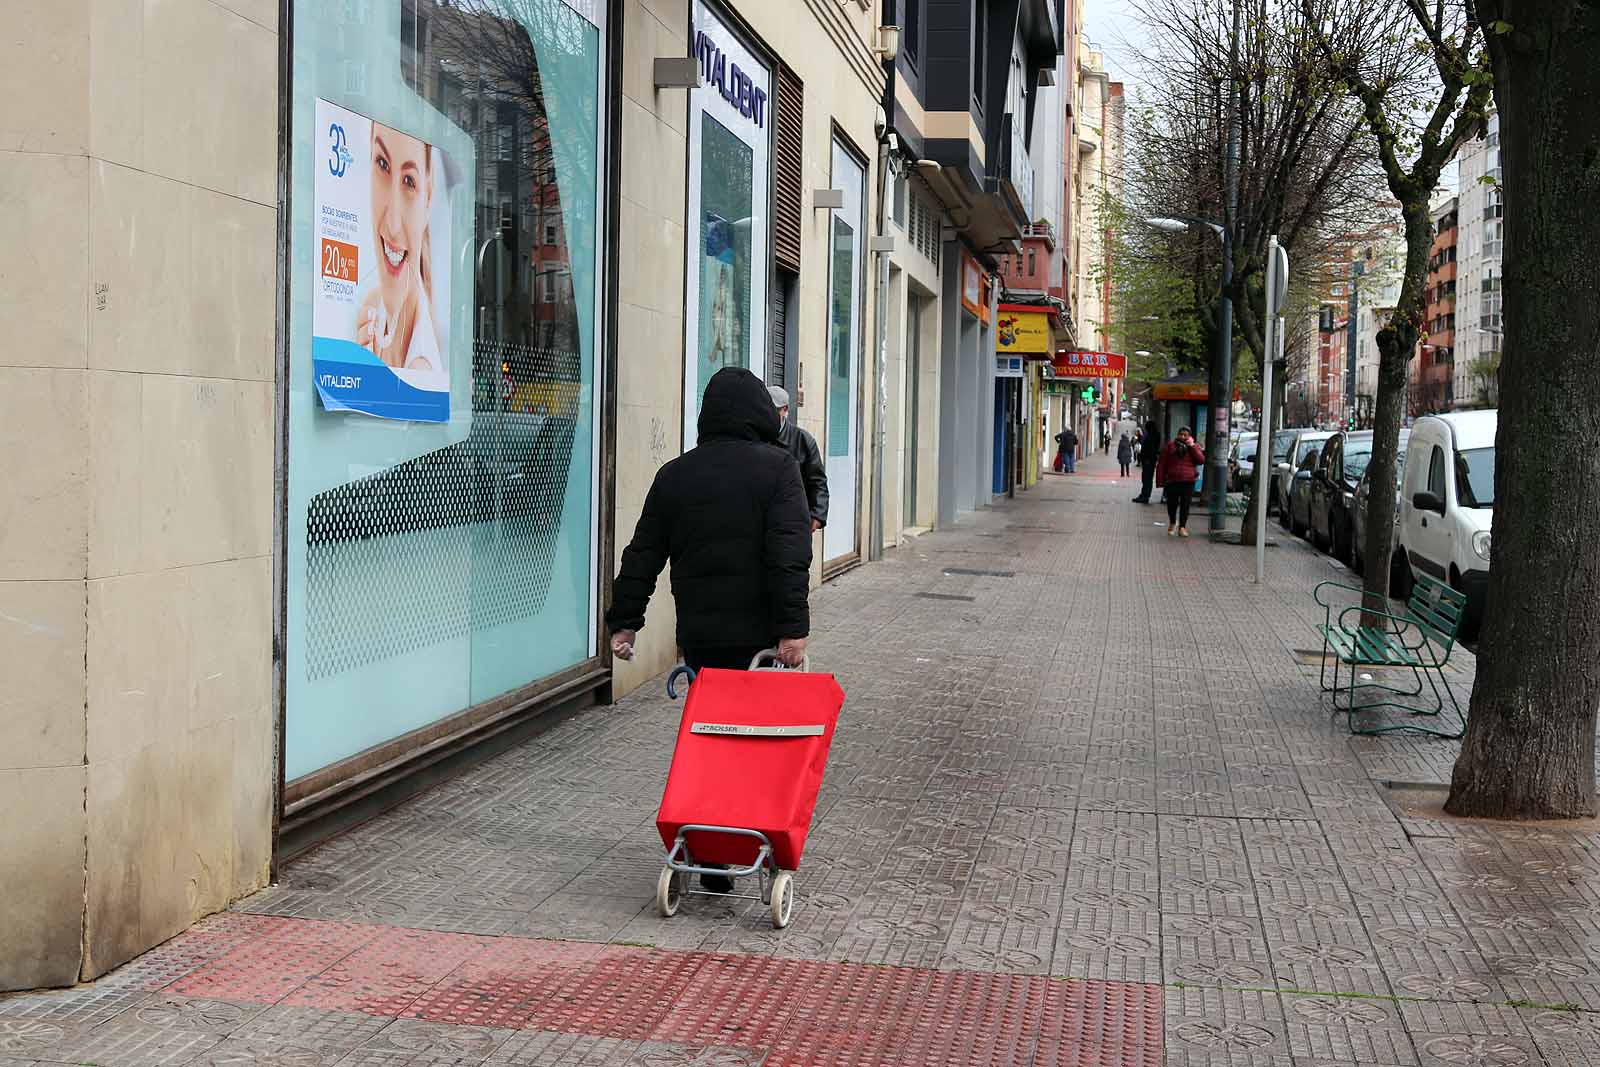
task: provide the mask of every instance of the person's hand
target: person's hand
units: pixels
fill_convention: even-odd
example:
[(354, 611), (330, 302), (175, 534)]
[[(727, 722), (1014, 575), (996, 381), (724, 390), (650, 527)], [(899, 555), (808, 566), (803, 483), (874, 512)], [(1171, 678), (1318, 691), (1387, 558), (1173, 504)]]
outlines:
[(373, 300), (369, 298), (369, 302), (365, 303), (358, 315), (356, 342), (360, 346), (368, 349), (381, 358), (383, 350), (391, 344), (393, 339), (392, 325), (388, 311), (381, 298)]
[(822, 529), (822, 524), (819, 519), (814, 518), (812, 519), (811, 528), (812, 532), (814, 533)]
[(614, 656), (625, 661), (631, 661), (634, 656), (634, 646), (636, 638), (636, 631), (627, 629), (614, 632), (611, 638), (611, 648)]
[(793, 668), (801, 666), (804, 662), (807, 643), (807, 638), (786, 638), (779, 641), (777, 651), (779, 661), (787, 667)]

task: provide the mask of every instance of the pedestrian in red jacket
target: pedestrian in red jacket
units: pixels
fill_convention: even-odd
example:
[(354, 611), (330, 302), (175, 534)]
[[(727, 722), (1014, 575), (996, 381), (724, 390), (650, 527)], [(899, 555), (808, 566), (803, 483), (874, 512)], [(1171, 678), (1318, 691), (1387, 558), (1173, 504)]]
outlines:
[(1169, 517), (1168, 535), (1187, 538), (1189, 534), (1186, 529), (1193, 490), (1201, 475), (1205, 462), (1205, 452), (1196, 444), (1190, 428), (1182, 426), (1174, 439), (1161, 452), (1156, 471), (1156, 485), (1166, 488), (1166, 500)]

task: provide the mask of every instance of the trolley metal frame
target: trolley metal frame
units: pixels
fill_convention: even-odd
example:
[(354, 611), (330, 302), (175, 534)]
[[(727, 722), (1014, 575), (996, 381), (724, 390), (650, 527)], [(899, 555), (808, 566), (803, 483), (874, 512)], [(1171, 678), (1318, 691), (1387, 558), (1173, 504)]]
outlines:
[[(663, 918), (675, 915), (684, 898), (691, 895), (759, 901), (770, 909), (772, 924), (777, 930), (786, 927), (790, 920), (795, 899), (793, 873), (777, 867), (770, 839), (761, 832), (750, 828), (707, 824), (691, 824), (680, 827), (658, 880), (657, 893), (657, 911)], [(755, 861), (744, 867), (703, 866), (695, 863), (685, 836), (692, 832), (708, 832), (751, 838), (761, 842)], [(695, 875), (734, 879), (754, 875), (760, 880), (758, 894), (729, 892), (721, 893), (690, 887)], [(750, 670), (790, 670), (779, 663), (775, 649), (766, 649), (752, 659)], [(666, 684), (669, 697), (677, 700), (676, 682), (683, 675), (693, 682), (696, 671), (680, 662), (669, 675)], [(808, 656), (797, 670), (809, 671)], [(763, 662), (771, 662), (773, 666), (762, 667)]]

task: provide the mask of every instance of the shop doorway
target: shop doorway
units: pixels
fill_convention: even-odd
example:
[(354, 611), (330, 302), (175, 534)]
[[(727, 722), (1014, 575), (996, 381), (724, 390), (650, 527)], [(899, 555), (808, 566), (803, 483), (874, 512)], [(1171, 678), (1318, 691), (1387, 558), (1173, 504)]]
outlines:
[(902, 477), (903, 500), (901, 528), (917, 527), (918, 523), (917, 507), (918, 489), (922, 317), (927, 303), (926, 299), (914, 292), (909, 292), (907, 304), (907, 322)]

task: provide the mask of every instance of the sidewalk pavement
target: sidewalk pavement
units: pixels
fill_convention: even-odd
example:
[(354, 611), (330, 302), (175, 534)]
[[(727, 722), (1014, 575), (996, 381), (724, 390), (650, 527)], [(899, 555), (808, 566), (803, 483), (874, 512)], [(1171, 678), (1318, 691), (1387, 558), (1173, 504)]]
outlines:
[[(1600, 836), (1585, 830), (1462, 824), (1396, 805), (1389, 783), (1445, 783), (1456, 745), (1420, 737), (1352, 738), (1318, 695), (1311, 585), (1344, 572), (1287, 536), (1268, 553), (1269, 585), (1254, 587), (1251, 552), (1166, 536), (1158, 509), (1130, 504), (1110, 461), (1092, 458), (1075, 478), (1061, 477), (835, 580), (815, 597), (814, 663), (838, 675), (848, 696), (787, 931), (773, 932), (760, 905), (692, 898), (668, 921), (651, 907), (662, 852), (651, 825), (680, 712), (655, 683), (612, 708), (592, 709), (289, 865), (283, 881), (88, 987), (0, 999), (0, 1067), (71, 1063), (399, 1067), (405, 1065), (713, 1064), (824, 1067), (1168, 1065), (1175, 1067), (1376, 1067), (1600, 1063)], [(1461, 657), (1460, 696), (1470, 689), (1471, 656)]]

